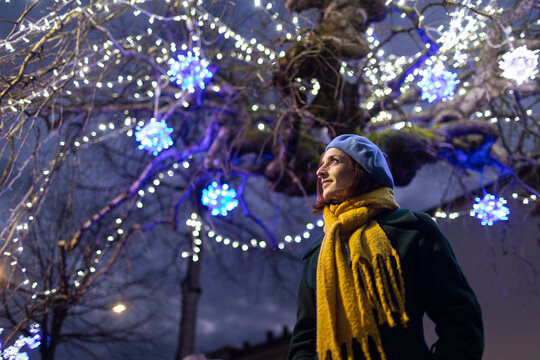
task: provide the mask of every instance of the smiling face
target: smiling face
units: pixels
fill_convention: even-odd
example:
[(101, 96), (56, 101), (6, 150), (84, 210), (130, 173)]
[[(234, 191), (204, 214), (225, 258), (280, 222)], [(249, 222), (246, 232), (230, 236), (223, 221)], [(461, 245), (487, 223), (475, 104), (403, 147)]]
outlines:
[(323, 154), (320, 165), (316, 173), (320, 178), (322, 186), (322, 197), (327, 202), (333, 202), (344, 196), (350, 185), (353, 182), (355, 174), (355, 166), (354, 162), (346, 153), (339, 149), (335, 148), (330, 148)]

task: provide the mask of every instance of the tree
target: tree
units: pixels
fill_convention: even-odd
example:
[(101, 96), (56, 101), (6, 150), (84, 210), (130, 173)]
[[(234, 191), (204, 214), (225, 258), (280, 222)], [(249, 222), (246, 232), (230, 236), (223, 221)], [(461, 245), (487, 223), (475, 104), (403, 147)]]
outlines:
[[(123, 197), (119, 195), (104, 204), (101, 199), (110, 199), (110, 194), (118, 190), (117, 185), (110, 185), (119, 174), (110, 174), (114, 166), (128, 167), (133, 164), (109, 149), (98, 145), (90, 153), (64, 154), (68, 159), (56, 173), (57, 179), (47, 178), (47, 171), (42, 185), (30, 183), (46, 194), (41, 204), (37, 204), (39, 215), (27, 215), (30, 204), (18, 215), (22, 217), (5, 248), (1, 264), (2, 299), (0, 311), (3, 327), (6, 331), (5, 344), (20, 331), (25, 335), (34, 323), (38, 323), (42, 340), (39, 350), (42, 359), (54, 359), (59, 344), (68, 342), (72, 345), (67, 351), (90, 349), (87, 343), (98, 342), (104, 343), (142, 339), (137, 328), (149, 320), (135, 311), (142, 301), (148, 301), (151, 292), (161, 285), (160, 275), (174, 264), (176, 249), (167, 258), (163, 258), (159, 267), (148, 265), (147, 246), (151, 237), (161, 237), (163, 242), (171, 240), (158, 227), (167, 221), (154, 218), (147, 221), (146, 213), (154, 211), (152, 205), (139, 209), (141, 202), (131, 201), (121, 204)], [(119, 303), (130, 305), (132, 315), (125, 320), (115, 320), (111, 308)], [(173, 231), (177, 238), (181, 239), (186, 236)], [(136, 268), (126, 273), (127, 265)], [(134, 217), (133, 209), (138, 210)]]
[[(248, 184), (263, 178), (273, 193), (307, 197), (315, 192), (317, 160), (330, 136), (348, 132), (363, 134), (377, 143), (387, 154), (397, 186), (407, 185), (424, 164), (439, 161), (449, 162), (459, 174), (495, 169), (494, 182), (516, 181), (526, 193), (538, 194), (540, 128), (534, 110), (538, 108), (537, 51), (539, 47), (538, 6), (533, 0), (522, 0), (503, 5), (479, 1), (435, 2), (329, 0), (243, 3), (166, 0), (71, 0), (39, 1), (24, 4), (3, 2), (3, 38), (0, 42), (0, 154), (3, 167), (0, 177), (0, 195), (4, 204), (1, 233), (4, 317), (11, 322), (12, 335), (28, 330), (33, 320), (40, 323), (43, 332), (60, 341), (66, 315), (85, 295), (104, 286), (97, 280), (110, 275), (121, 253), (145, 234), (164, 228), (180, 232), (191, 213), (206, 225), (181, 240), (186, 258), (196, 262), (204, 234), (242, 228), (237, 247), (275, 252), (285, 247), (279, 230), (285, 225), (273, 223), (248, 199), (259, 191)], [(198, 203), (204, 189), (213, 183), (236, 189), (230, 207), (237, 205), (230, 218), (215, 217)], [(55, 341), (41, 347), (43, 358), (54, 358)], [(17, 252), (21, 244), (34, 244), (31, 251)], [(44, 239), (54, 239), (50, 247), (42, 247)], [(34, 268), (18, 266), (26, 261)]]

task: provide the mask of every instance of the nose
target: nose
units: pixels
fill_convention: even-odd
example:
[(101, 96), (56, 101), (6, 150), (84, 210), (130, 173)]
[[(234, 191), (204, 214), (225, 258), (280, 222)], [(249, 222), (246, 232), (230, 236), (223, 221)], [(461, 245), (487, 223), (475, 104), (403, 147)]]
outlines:
[(326, 176), (327, 175), (327, 171), (326, 171), (325, 167), (321, 166), (321, 168), (320, 166), (316, 172), (316, 174), (317, 176), (322, 178)]

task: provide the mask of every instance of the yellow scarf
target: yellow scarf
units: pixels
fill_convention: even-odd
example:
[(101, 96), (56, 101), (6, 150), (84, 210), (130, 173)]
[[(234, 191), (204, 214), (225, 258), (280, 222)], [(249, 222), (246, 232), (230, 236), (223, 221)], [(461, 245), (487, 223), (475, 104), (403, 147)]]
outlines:
[[(347, 351), (347, 359), (353, 359), (352, 344), (353, 338), (357, 340), (366, 359), (370, 360), (369, 345), (369, 337), (373, 340), (383, 360), (387, 359), (382, 347), (378, 326), (385, 323), (392, 327), (398, 322), (405, 325), (408, 320), (405, 310), (405, 293), (399, 257), (386, 235), (373, 217), (386, 209), (394, 209), (400, 207), (395, 203), (392, 189), (383, 187), (339, 204), (331, 205), (324, 208), (325, 233), (320, 252), (317, 271), (317, 351), (321, 360), (327, 360), (330, 352), (333, 360), (341, 359), (341, 345), (345, 344)], [(349, 265), (345, 247), (348, 242), (351, 264)]]

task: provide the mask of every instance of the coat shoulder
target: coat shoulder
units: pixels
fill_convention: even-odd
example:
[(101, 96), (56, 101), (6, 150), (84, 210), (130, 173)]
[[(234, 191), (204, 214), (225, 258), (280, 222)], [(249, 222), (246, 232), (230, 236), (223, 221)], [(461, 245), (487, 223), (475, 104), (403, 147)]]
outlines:
[(437, 227), (431, 216), (426, 213), (402, 208), (397, 209), (391, 210), (379, 214), (374, 220), (378, 222), (381, 227), (385, 228), (391, 228), (389, 227), (404, 229), (413, 229), (417, 230), (420, 228), (428, 228)]
[[(433, 226), (434, 222), (428, 214), (407, 209), (401, 208), (389, 210), (377, 215), (374, 219), (379, 225), (385, 229), (395, 228), (396, 229), (413, 229), (417, 230), (419, 227), (428, 227)], [(318, 251), (322, 243), (323, 237), (320, 237), (314, 241), (302, 257), (304, 261)]]
[[(435, 223), (429, 215), (423, 212), (415, 211), (403, 208), (399, 208), (397, 209), (389, 210), (377, 215), (374, 219), (385, 231), (388, 237), (392, 239), (394, 236), (393, 232), (406, 230), (408, 229), (417, 231), (422, 228), (427, 229), (436, 227)], [(306, 260), (319, 250), (322, 243), (323, 237), (321, 237), (314, 241), (302, 257), (302, 260)]]

